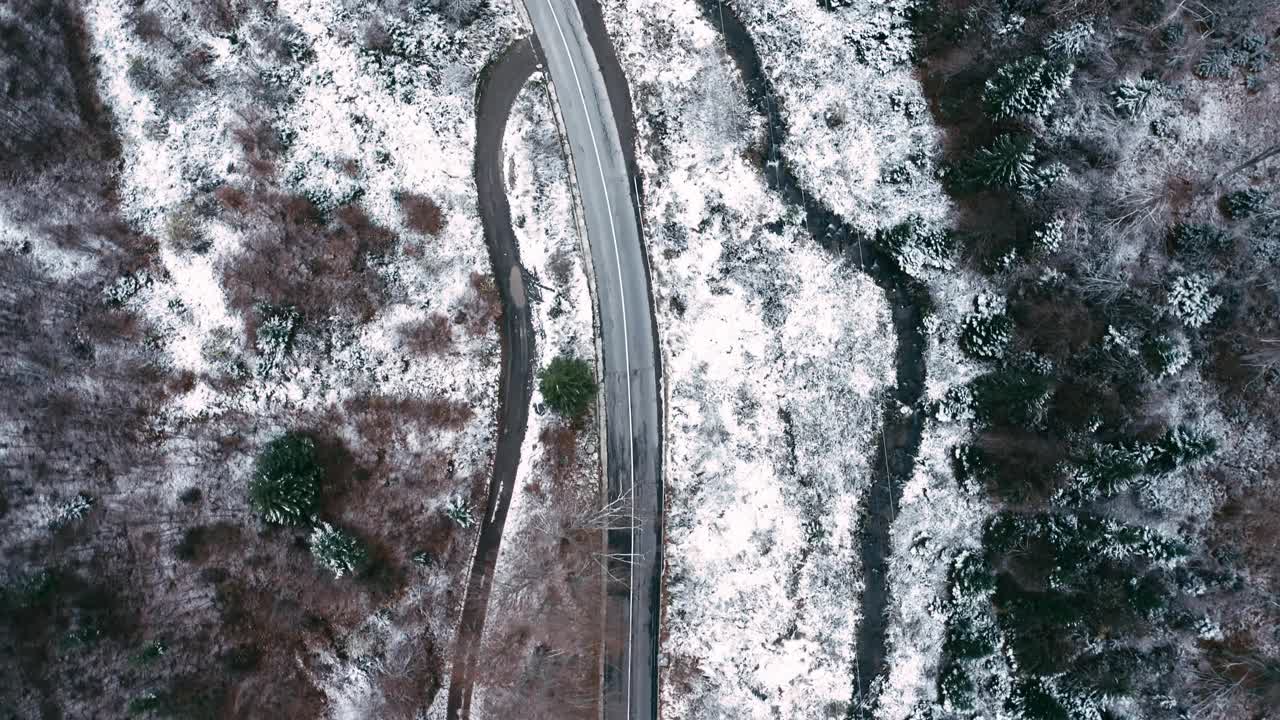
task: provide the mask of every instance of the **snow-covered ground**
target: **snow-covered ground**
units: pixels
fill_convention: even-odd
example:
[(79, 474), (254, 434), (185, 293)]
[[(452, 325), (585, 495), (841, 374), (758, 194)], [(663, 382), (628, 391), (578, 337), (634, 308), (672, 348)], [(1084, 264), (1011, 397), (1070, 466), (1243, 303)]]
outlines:
[(869, 481), (868, 461), (878, 427), (878, 396), (892, 377), (892, 339), (884, 297), (868, 278), (823, 252), (807, 234), (803, 218), (767, 190), (759, 167), (749, 160), (749, 145), (768, 129), (749, 113), (742, 87), (717, 38), (691, 1), (606, 3), (606, 18), (632, 89), (639, 131), (639, 160), (646, 182), (645, 218), (669, 395), (668, 458), (666, 467), (667, 597), (662, 664), (664, 716), (674, 718), (840, 717), (851, 696), (860, 589), (856, 539), (859, 503)]
[(949, 214), (948, 203), (934, 177), (932, 157), (940, 138), (909, 60), (914, 41), (905, 15), (915, 0), (860, 0), (846, 7), (827, 7), (813, 0), (736, 0), (732, 6), (754, 39), (765, 69), (779, 96), (789, 133), (783, 148), (802, 185), (847, 220), (867, 231), (895, 225), (913, 213), (933, 222), (944, 222)]
[[(403, 462), (399, 473), (443, 478), (415, 492), (415, 518), (432, 518), (456, 494), (470, 499), (491, 462), (498, 362), (497, 331), (483, 309), (493, 302), (485, 280), (490, 270), (477, 212), (472, 164), (475, 138), (474, 87), (479, 70), (516, 32), (520, 20), (502, 3), (462, 29), (426, 6), (386, 22), (387, 14), (347, 0), (285, 0), (241, 12), (233, 28), (224, 31), (178, 21), (169, 5), (158, 6), (165, 39), (140, 40), (145, 19), (130, 0), (91, 0), (85, 10), (100, 69), (102, 96), (114, 114), (124, 151), (118, 187), (121, 213), (135, 228), (159, 241), (151, 264), (108, 283), (122, 305), (157, 329), (149, 338), (163, 369), (195, 378), (155, 420), (160, 428), (249, 420), (240, 430), (254, 446), (303, 418), (342, 440), (358, 462), (382, 466), (382, 449)], [(270, 227), (268, 214), (235, 216), (215, 201), (238, 197), (262, 203), (303, 196), (317, 213), (334, 213), (362, 233), (386, 242), (376, 250), (351, 252), (365, 283), (354, 289), (377, 299), (366, 312), (344, 312), (346, 297), (325, 298), (333, 308), (246, 308), (232, 302), (246, 282), (236, 267), (251, 235)], [(382, 664), (424, 647), (448, 648), (458, 605), (443, 598), (461, 578), (422, 572), (360, 627), (337, 628), (349, 653), (316, 646), (311, 671), (335, 717), (394, 717), (379, 689)], [(358, 407), (409, 407), (428, 402), (459, 409), (460, 422), (400, 418), (381, 441), (371, 441)], [(159, 88), (155, 76), (184, 77), (172, 58), (178, 47), (202, 51), (198, 82), (177, 93)], [(403, 193), (428, 198), (440, 209), (435, 228), (426, 231), (402, 210)], [(186, 487), (205, 485), (207, 479), (189, 474), (176, 448), (170, 474), (162, 477), (169, 503)], [(413, 336), (432, 315), (447, 318), (444, 345), (428, 351), (415, 348)], [(398, 529), (353, 510), (347, 521), (368, 539)], [(347, 250), (325, 246), (274, 262), (320, 263)], [(246, 454), (227, 468), (227, 477), (245, 478), (252, 458)], [(77, 272), (76, 264), (60, 262), (50, 250), (49, 273)], [(240, 487), (232, 484), (225, 505), (244, 511)], [(393, 558), (404, 563), (416, 548), (392, 546)], [(207, 247), (192, 251), (181, 239), (207, 238)], [(394, 469), (382, 487), (406, 482)], [(448, 458), (449, 472), (429, 463)]]

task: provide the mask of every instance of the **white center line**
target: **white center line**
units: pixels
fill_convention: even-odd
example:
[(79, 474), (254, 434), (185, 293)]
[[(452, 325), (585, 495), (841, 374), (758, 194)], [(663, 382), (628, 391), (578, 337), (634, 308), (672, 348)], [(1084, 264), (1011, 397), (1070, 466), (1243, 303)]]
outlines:
[(618, 288), (623, 330), (624, 361), (628, 420), (628, 476), (630, 484), (631, 502), (629, 577), (627, 660), (624, 674), (626, 678), (626, 718), (631, 716), (631, 692), (632, 636), (634, 617), (634, 588), (635, 529), (634, 446), (632, 419), (630, 380), (629, 343), (627, 336), (626, 305), (620, 259), (617, 247), (616, 233), (607, 183), (594, 132), (590, 132), (590, 118), (583, 90), (566, 37), (551, 0), (545, 1), (555, 23), (572, 72), (588, 127), (592, 147), (600, 177), (609, 223), (611, 241), (618, 278)]

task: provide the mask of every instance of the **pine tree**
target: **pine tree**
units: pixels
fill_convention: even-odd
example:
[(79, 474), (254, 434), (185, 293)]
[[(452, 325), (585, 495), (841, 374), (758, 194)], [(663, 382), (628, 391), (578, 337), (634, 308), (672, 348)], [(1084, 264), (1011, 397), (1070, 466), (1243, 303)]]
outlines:
[(1038, 163), (1033, 137), (1023, 134), (1005, 134), (998, 137), (989, 145), (977, 150), (965, 169), (964, 178), (980, 187), (1011, 189), (1028, 196), (1033, 196), (1053, 183), (1067, 171), (1062, 163), (1050, 163), (1042, 167)]
[(1235, 220), (1246, 218), (1257, 213), (1264, 208), (1269, 198), (1269, 192), (1256, 188), (1250, 188), (1226, 194), (1222, 201), (1222, 208), (1225, 215), (1229, 218)]
[(987, 113), (992, 119), (998, 121), (1027, 116), (1038, 117), (1046, 115), (1070, 83), (1073, 66), (1065, 62), (1052, 62), (1038, 56), (1030, 56), (1004, 65), (984, 84), (983, 101)]
[(1045, 50), (1049, 55), (1069, 61), (1074, 61), (1083, 57), (1087, 54), (1094, 35), (1094, 30), (1091, 23), (1087, 21), (1083, 21), (1050, 33), (1045, 42)]
[(462, 528), (470, 528), (475, 522), (473, 511), (469, 502), (459, 496), (455, 496), (450, 499), (446, 505), (445, 510), (446, 516), (453, 520)]
[(320, 485), (323, 472), (315, 452), (314, 442), (306, 436), (295, 433), (286, 433), (270, 442), (259, 457), (249, 484), (250, 506), (269, 523), (291, 525), (305, 525), (319, 507)]
[(889, 229), (876, 231), (876, 242), (889, 250), (899, 269), (911, 276), (924, 279), (937, 272), (950, 270), (953, 266), (954, 240), (949, 230), (929, 226), (921, 217), (913, 215), (903, 222)]
[(1196, 258), (1228, 250), (1232, 247), (1233, 242), (1231, 236), (1221, 229), (1210, 224), (1192, 223), (1176, 223), (1169, 234), (1169, 244), (1175, 253)]
[(363, 543), (352, 534), (325, 522), (320, 522), (313, 530), (309, 538), (309, 545), (313, 556), (318, 563), (333, 572), (338, 579), (344, 575), (357, 573), (367, 565), (368, 553)]
[(1151, 98), (1156, 94), (1160, 87), (1158, 82), (1144, 78), (1133, 81), (1120, 81), (1111, 93), (1112, 101), (1117, 112), (1122, 116), (1128, 118), (1137, 118), (1144, 114)]
[(1218, 446), (1217, 440), (1209, 435), (1198, 433), (1186, 428), (1176, 428), (1169, 431), (1152, 447), (1151, 456), (1147, 464), (1146, 471), (1153, 473), (1168, 473), (1182, 466), (1207, 457), (1215, 452)]
[(1209, 280), (1204, 275), (1192, 274), (1175, 278), (1168, 292), (1168, 306), (1171, 313), (1189, 327), (1197, 328), (1206, 324), (1221, 305), (1222, 298), (1212, 293)]
[(596, 383), (590, 366), (581, 359), (565, 356), (560, 356), (553, 359), (541, 373), (539, 389), (549, 407), (559, 415), (569, 418), (577, 418), (584, 414), (595, 399), (596, 391)]
[(1057, 252), (1060, 248), (1065, 235), (1066, 221), (1061, 216), (1050, 219), (1033, 232), (1031, 238), (1031, 249), (1034, 254), (1044, 256)]
[(1004, 300), (995, 295), (981, 294), (974, 299), (974, 310), (961, 321), (959, 343), (961, 350), (971, 357), (978, 359), (995, 360), (1002, 357), (1012, 337), (1013, 324), (1010, 318), (1004, 313)]
[(1143, 352), (1149, 371), (1158, 380), (1175, 375), (1190, 362), (1191, 356), (1189, 347), (1185, 339), (1163, 334), (1150, 339), (1143, 347)]

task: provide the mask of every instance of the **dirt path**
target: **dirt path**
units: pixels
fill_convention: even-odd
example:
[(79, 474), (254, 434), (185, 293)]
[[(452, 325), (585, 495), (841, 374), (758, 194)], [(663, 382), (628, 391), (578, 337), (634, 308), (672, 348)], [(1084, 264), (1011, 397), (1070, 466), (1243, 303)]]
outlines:
[[(921, 312), (928, 290), (902, 272), (866, 237), (809, 194), (803, 191), (780, 147), (788, 133), (773, 86), (763, 71), (762, 63), (751, 36), (730, 7), (713, 0), (698, 0), (704, 15), (714, 28), (722, 28), (728, 52), (743, 77), (753, 109), (767, 117), (774, 131), (766, 137), (767, 161), (765, 174), (768, 185), (781, 194), (785, 201), (804, 210), (810, 232), (818, 243), (851, 264), (857, 263), (885, 293), (890, 306), (896, 340), (894, 393), (884, 409), (883, 444), (873, 449), (873, 474), (860, 541), (860, 554), (865, 586), (862, 598), (862, 617), (858, 633), (850, 718), (870, 717), (871, 683), (885, 671), (885, 616), (889, 598), (887, 569), (891, 545), (890, 530), (904, 483), (910, 476), (920, 442), (923, 419), (918, 407), (924, 384), (924, 341), (921, 328)], [(913, 412), (899, 412), (904, 406)]]
[(478, 188), (478, 201), (494, 276), (503, 306), (502, 344), (498, 420), (498, 440), (487, 498), (464, 605), (452, 652), (453, 667), (448, 696), (448, 718), (468, 718), (473, 686), (496, 563), (526, 431), (532, 387), (532, 361), (536, 357), (530, 310), (511, 221), (502, 169), (502, 143), (508, 117), (515, 99), (536, 68), (538, 60), (529, 39), (517, 41), (485, 68), (479, 82), (475, 171)]

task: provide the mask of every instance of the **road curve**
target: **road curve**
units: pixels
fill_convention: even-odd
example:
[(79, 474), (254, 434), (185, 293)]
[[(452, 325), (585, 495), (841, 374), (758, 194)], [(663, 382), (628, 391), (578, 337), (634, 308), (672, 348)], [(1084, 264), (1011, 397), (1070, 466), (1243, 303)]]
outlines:
[(525, 284), (516, 280), (522, 272), (502, 174), (502, 143), (508, 116), (518, 94), (538, 64), (532, 45), (528, 39), (517, 41), (484, 69), (479, 82), (475, 168), (479, 207), (495, 280), (503, 305), (502, 330), (501, 379), (499, 389), (498, 440), (486, 504), (461, 617), (454, 642), (447, 710), (448, 719), (469, 718), (473, 683), (497, 558), (519, 464), (521, 446), (526, 432), (531, 390), (532, 360), (535, 356), (534, 335)]
[(614, 109), (627, 92), (611, 52), (595, 52), (611, 46), (600, 22), (588, 23), (573, 0), (523, 0), (555, 93), (583, 213), (594, 273), (602, 349), (607, 491), (611, 501), (621, 499), (631, 521), (608, 531), (610, 580), (606, 585), (603, 716), (608, 719), (657, 718), (657, 652), (661, 549), (661, 424), (658, 353), (645, 256), (635, 200), (639, 187)]

